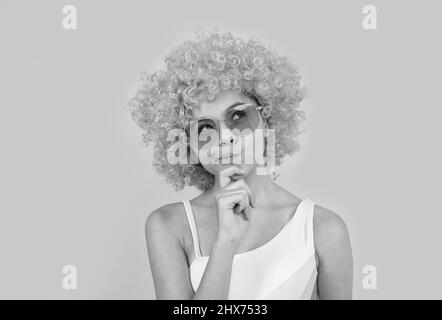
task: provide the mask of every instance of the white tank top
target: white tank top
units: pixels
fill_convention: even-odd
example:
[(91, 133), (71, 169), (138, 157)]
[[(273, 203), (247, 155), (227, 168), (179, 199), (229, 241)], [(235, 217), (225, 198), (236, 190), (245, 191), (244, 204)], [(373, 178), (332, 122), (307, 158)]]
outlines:
[[(314, 202), (307, 198), (299, 203), (294, 214), (279, 232), (269, 241), (257, 248), (241, 253), (235, 254), (233, 258), (231, 277), (228, 296), (228, 300), (241, 299), (249, 300), (258, 299), (268, 300), (275, 299), (287, 300), (304, 299), (318, 299), (316, 287), (317, 274), (313, 233), (313, 220)], [(183, 203), (189, 223), (194, 245), (195, 258), (190, 265), (189, 269), (192, 286), (196, 293), (208, 261), (209, 256), (201, 256), (198, 233), (191, 205), (187, 199)]]

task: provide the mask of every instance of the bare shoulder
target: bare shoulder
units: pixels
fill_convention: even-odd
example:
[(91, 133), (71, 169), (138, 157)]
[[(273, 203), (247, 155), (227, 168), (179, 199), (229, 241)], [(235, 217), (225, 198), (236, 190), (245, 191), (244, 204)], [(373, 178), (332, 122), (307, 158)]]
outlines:
[(346, 224), (342, 217), (336, 213), (328, 209), (318, 205), (315, 205), (313, 222), (315, 247), (319, 254), (326, 252), (333, 252), (330, 250), (341, 248), (349, 242), (349, 232)]
[(145, 223), (145, 227), (146, 235), (151, 234), (157, 233), (178, 236), (180, 230), (179, 229), (182, 224), (182, 220), (183, 216), (179, 213), (183, 210), (181, 201), (164, 205), (156, 209), (150, 213), (146, 219)]
[(188, 275), (188, 260), (180, 235), (177, 231), (179, 228), (179, 223), (183, 209), (179, 202), (165, 205), (153, 210), (148, 216), (145, 222), (145, 232), (148, 255), (150, 265), (157, 299), (191, 299), (194, 295)]
[(353, 263), (352, 250), (347, 226), (341, 216), (334, 212), (318, 205), (315, 205), (313, 220), (314, 242), (315, 249), (318, 258), (317, 262), (318, 276), (318, 292), (321, 299), (352, 299), (353, 267)]

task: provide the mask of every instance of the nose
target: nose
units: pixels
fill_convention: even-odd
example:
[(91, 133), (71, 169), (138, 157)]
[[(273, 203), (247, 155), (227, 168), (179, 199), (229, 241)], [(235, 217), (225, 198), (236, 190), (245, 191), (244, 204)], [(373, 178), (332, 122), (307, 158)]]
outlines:
[(235, 143), (236, 139), (236, 137), (232, 132), (228, 126), (226, 125), (224, 120), (220, 120), (219, 123), (219, 131), (218, 133), (220, 137), (219, 142), (219, 143), (221, 147), (223, 144), (230, 144)]

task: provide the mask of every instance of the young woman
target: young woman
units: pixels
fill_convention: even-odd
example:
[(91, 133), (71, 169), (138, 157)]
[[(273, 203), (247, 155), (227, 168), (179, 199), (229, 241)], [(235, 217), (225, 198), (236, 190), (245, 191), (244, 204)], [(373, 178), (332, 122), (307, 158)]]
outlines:
[[(202, 193), (193, 199), (165, 205), (155, 210), (148, 216), (145, 226), (147, 246), (157, 299), (352, 299), (353, 261), (348, 231), (344, 222), (338, 215), (306, 198), (297, 197), (277, 184), (271, 174), (270, 158), (279, 166), (284, 156), (293, 154), (298, 148), (299, 123), (305, 113), (298, 108), (304, 97), (299, 74), (288, 58), (280, 55), (253, 39), (245, 41), (228, 33), (221, 34), (216, 30), (209, 34), (199, 33), (197, 41), (186, 41), (172, 51), (166, 58), (167, 69), (145, 76), (137, 94), (131, 101), (134, 119), (145, 131), (145, 143), (154, 143), (155, 167), (178, 190), (187, 185), (197, 187)], [(273, 132), (274, 139), (268, 134), (255, 134), (259, 132)]]

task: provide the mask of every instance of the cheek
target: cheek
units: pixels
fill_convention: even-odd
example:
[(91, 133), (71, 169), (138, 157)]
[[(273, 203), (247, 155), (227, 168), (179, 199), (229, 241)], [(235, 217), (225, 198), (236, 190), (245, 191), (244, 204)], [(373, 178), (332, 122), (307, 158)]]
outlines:
[(242, 137), (242, 142), (243, 155), (244, 159), (252, 159), (254, 158), (255, 148), (255, 144), (254, 139), (252, 135), (248, 136)]
[(242, 137), (242, 155), (246, 162), (246, 164), (261, 164), (265, 149), (265, 140), (262, 136), (258, 135), (252, 135), (248, 136)]

